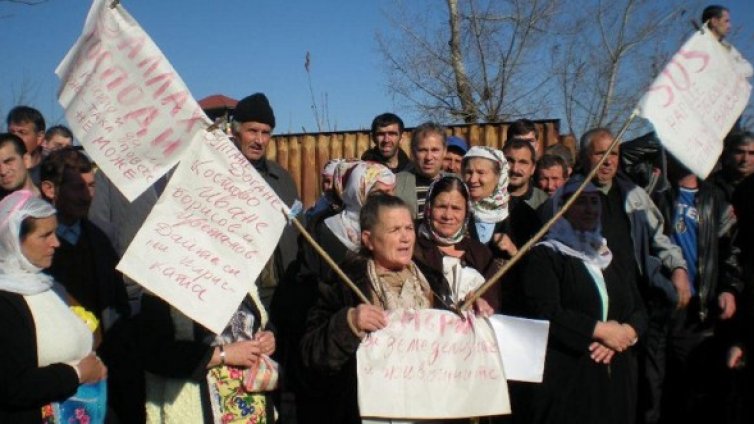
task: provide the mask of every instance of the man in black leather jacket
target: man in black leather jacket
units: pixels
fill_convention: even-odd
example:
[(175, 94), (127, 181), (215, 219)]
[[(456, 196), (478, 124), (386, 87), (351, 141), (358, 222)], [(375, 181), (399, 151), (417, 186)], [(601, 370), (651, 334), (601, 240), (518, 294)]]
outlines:
[(665, 220), (665, 232), (682, 250), (689, 269), (689, 278), (692, 284), (692, 299), (687, 309), (675, 311), (665, 327), (659, 328), (653, 341), (665, 352), (665, 380), (661, 416), (663, 422), (714, 422), (716, 408), (720, 405), (717, 397), (721, 392), (710, 379), (719, 377), (721, 369), (712, 364), (720, 364), (721, 357), (713, 358), (713, 352), (719, 352), (716, 341), (712, 338), (717, 320), (726, 320), (732, 317), (736, 309), (736, 296), (742, 291), (738, 253), (726, 235), (735, 221), (732, 207), (725, 201), (724, 194), (713, 185), (700, 180), (668, 154), (668, 175), (671, 185), (669, 189), (654, 194), (653, 198)]

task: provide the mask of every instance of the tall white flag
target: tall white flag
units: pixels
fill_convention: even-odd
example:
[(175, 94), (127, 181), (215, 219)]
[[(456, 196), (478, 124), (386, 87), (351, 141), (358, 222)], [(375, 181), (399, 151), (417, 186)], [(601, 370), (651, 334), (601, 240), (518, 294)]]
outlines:
[(705, 29), (694, 33), (674, 56), (639, 102), (640, 115), (652, 122), (659, 139), (668, 151), (699, 177), (706, 178), (714, 166), (722, 151), (722, 140), (732, 127), (747, 105), (751, 90), (751, 85), (748, 80), (752, 75), (752, 67), (732, 45), (722, 44), (709, 30)]
[(164, 55), (146, 33), (122, 6), (110, 7), (111, 0), (94, 0), (81, 35), (55, 71), (61, 80), (59, 99), (71, 128), (91, 157), (128, 199), (133, 200), (176, 164), (197, 131), (207, 127), (210, 122)]

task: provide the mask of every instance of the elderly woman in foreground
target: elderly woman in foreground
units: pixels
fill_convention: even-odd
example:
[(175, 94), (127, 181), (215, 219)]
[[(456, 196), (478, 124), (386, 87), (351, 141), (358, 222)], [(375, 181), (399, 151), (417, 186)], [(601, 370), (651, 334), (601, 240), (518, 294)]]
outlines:
[[(534, 247), (527, 259), (524, 275), (523, 291), (529, 316), (551, 321), (543, 383), (533, 390), (531, 401), (525, 403), (530, 411), (518, 411), (528, 416), (521, 422), (540, 423), (634, 423), (637, 393), (637, 364), (633, 347), (647, 326), (647, 316), (635, 281), (625, 280), (612, 265), (612, 255), (600, 231), (600, 195), (596, 187), (590, 183), (560, 220), (552, 227), (545, 240)], [(571, 179), (554, 197), (556, 207), (561, 207), (583, 181), (583, 177)]]
[(369, 299), (370, 304), (363, 304), (351, 290), (339, 281), (321, 285), (320, 299), (309, 315), (306, 333), (302, 341), (301, 349), (305, 366), (325, 378), (332, 379), (334, 389), (328, 400), (332, 406), (328, 423), (362, 423), (357, 403), (356, 351), (367, 333), (379, 330), (387, 325), (385, 310), (402, 309), (446, 308), (450, 303), (450, 290), (441, 273), (414, 262), (412, 258), (415, 236), (412, 214), (407, 205), (399, 198), (389, 195), (378, 194), (369, 197), (360, 214), (361, 238), (363, 253), (360, 257), (341, 264), (343, 270)]
[(97, 382), (106, 377), (107, 369), (94, 353), (92, 332), (83, 321), (70, 310), (59, 293), (53, 290), (53, 278), (41, 272), (50, 266), (54, 252), (59, 244), (55, 232), (57, 224), (54, 208), (28, 191), (16, 191), (4, 198), (0, 204), (0, 382), (0, 423), (40, 423), (43, 419), (43, 407), (53, 402), (61, 402), (73, 395), (81, 384)]

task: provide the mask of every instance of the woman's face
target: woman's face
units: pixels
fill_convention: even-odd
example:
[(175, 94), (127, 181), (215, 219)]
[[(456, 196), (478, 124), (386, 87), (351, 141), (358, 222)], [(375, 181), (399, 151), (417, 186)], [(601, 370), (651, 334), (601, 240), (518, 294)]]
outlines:
[(463, 172), (465, 181), (468, 187), (471, 199), (476, 202), (485, 198), (491, 195), (498, 183), (499, 177), (495, 164), (492, 160), (480, 157), (476, 157), (468, 160)]
[(431, 205), (430, 216), (431, 223), (436, 233), (442, 237), (451, 237), (459, 231), (464, 223), (467, 211), (467, 206), (466, 201), (461, 193), (457, 190), (453, 190), (440, 193), (435, 197)]
[(382, 268), (397, 271), (406, 267), (412, 261), (413, 250), (415, 239), (414, 225), (409, 210), (403, 207), (381, 208), (378, 215), (378, 223), (370, 230), (362, 230), (362, 243), (371, 253), (376, 264)]
[(55, 250), (60, 245), (55, 232), (57, 225), (57, 220), (55, 216), (52, 216), (44, 218), (29, 218), (32, 222), (31, 224), (33, 229), (21, 242), (21, 250), (23, 254), (31, 264), (43, 269), (50, 268)]
[(589, 193), (582, 193), (565, 213), (564, 216), (575, 230), (582, 231), (591, 231), (596, 229), (599, 224), (601, 205), (599, 194), (595, 192)]

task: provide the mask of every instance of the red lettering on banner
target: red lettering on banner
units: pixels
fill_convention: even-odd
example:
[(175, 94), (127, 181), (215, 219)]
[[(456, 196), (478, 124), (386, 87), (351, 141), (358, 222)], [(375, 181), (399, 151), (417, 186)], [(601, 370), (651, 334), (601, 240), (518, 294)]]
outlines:
[(696, 60), (700, 60), (701, 62), (700, 67), (693, 72), (698, 73), (704, 70), (708, 66), (710, 59), (709, 54), (702, 51), (686, 51), (682, 50), (677, 53), (681, 56), (689, 61)]
[(172, 136), (173, 132), (173, 128), (168, 128), (152, 140), (151, 145), (155, 146), (159, 146), (165, 144), (163, 151), (164, 156), (169, 156), (178, 148), (180, 144), (180, 140), (178, 139), (168, 142), (168, 139)]
[(185, 119), (181, 119), (177, 122), (184, 123), (186, 127), (184, 131), (189, 134), (193, 133), (195, 125), (200, 124), (200, 125), (205, 121), (205, 116), (202, 110), (197, 108), (192, 112), (192, 116)]
[[(184, 105), (190, 98), (189, 93), (185, 91), (181, 91), (170, 95), (166, 97), (161, 100), (161, 104), (164, 105), (171, 103), (173, 104), (171, 111), (171, 115), (174, 116), (183, 109)], [(200, 114), (196, 119), (203, 119)], [(192, 122), (191, 128), (193, 128), (193, 124)]]
[[(662, 75), (666, 77), (668, 83), (663, 83), (654, 85), (647, 90), (650, 91), (662, 91), (667, 100), (661, 105), (665, 108), (670, 106), (675, 102), (676, 96), (676, 91), (681, 92), (687, 91), (692, 87), (691, 78), (684, 62), (700, 62), (697, 68), (692, 71), (695, 73), (699, 73), (705, 70), (709, 64), (710, 58), (708, 54), (702, 51), (679, 51), (671, 60), (662, 72)], [(671, 71), (674, 68), (681, 74), (677, 75)]]
[(162, 61), (162, 57), (158, 56), (151, 56), (153, 57), (148, 57), (144, 59), (137, 64), (137, 67), (141, 68), (148, 67), (143, 74), (144, 77), (147, 77), (158, 68)]
[(115, 77), (111, 81), (106, 83), (106, 88), (111, 91), (123, 82), (127, 80), (128, 76), (127, 72), (119, 65), (113, 65), (102, 72), (100, 78), (104, 81), (115, 74)]
[(146, 43), (146, 37), (142, 35), (137, 37), (130, 37), (125, 39), (118, 44), (117, 48), (120, 50), (129, 49), (127, 55), (129, 59), (134, 59), (136, 56), (142, 49)]
[(132, 105), (140, 100), (143, 96), (143, 89), (135, 83), (133, 83), (118, 92), (117, 97), (118, 102), (123, 105)]
[(159, 110), (152, 106), (147, 106), (128, 113), (124, 117), (125, 120), (132, 119), (136, 120), (139, 125), (139, 129), (136, 134), (138, 137), (142, 137), (146, 135), (150, 126), (153, 122), (155, 118), (159, 115)]
[[(154, 91), (152, 98), (156, 99), (164, 93), (170, 86), (172, 82), (175, 78), (175, 74), (171, 72), (167, 72), (154, 77), (146, 81), (146, 85), (149, 86), (161, 82), (163, 83)], [(165, 104), (165, 100), (163, 98), (162, 104)]]

